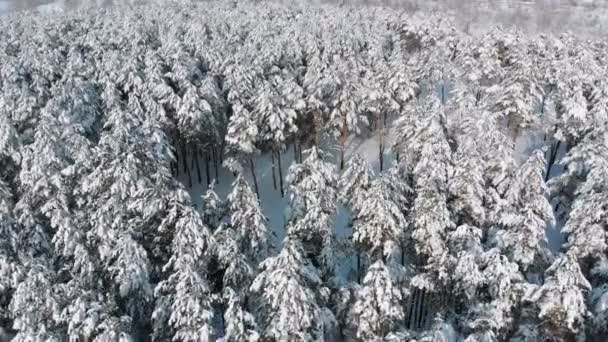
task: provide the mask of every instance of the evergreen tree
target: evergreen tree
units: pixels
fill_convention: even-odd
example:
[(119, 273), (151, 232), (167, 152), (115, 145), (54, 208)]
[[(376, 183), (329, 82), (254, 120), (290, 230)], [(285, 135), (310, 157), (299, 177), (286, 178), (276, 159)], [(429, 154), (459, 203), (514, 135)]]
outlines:
[(543, 173), (545, 169), (544, 155), (541, 151), (537, 151), (520, 168), (506, 195), (507, 206), (504, 210), (499, 222), (506, 228), (498, 233), (498, 244), (512, 260), (520, 265), (523, 272), (534, 273), (542, 272), (543, 266), (551, 262), (551, 253), (548, 248), (545, 233), (546, 226), (554, 223), (553, 210), (546, 196), (548, 191), (544, 181)]
[(557, 258), (553, 264), (546, 270), (545, 283), (528, 296), (526, 300), (536, 304), (539, 309), (538, 318), (550, 328), (543, 331), (544, 336), (551, 337), (555, 340), (571, 341), (574, 337), (585, 338), (585, 325), (588, 315), (585, 292), (589, 290), (591, 286), (580, 270), (578, 263), (574, 255), (568, 253)]
[(179, 214), (175, 222), (175, 233), (172, 246), (173, 254), (164, 269), (169, 273), (168, 278), (160, 282), (155, 289), (156, 306), (152, 317), (154, 321), (154, 330), (153, 339), (158, 340), (171, 339), (175, 341), (212, 341), (214, 334), (212, 323), (213, 313), (211, 299), (211, 293), (206, 273), (206, 269), (213, 247), (215, 243), (209, 229), (203, 222), (201, 215), (191, 207), (186, 194), (178, 192), (173, 204), (177, 207)]
[(300, 240), (306, 254), (314, 264), (320, 267), (324, 280), (328, 280), (334, 277), (336, 258), (335, 253), (336, 243), (333, 223), (336, 212), (337, 190), (337, 179), (335, 167), (324, 160), (323, 153), (314, 147), (306, 152), (307, 156), (302, 164), (295, 164), (291, 166), (287, 177), (291, 214), (289, 220), (289, 233)]
[(292, 237), (288, 237), (284, 243), (282, 250), (278, 255), (267, 259), (261, 265), (262, 271), (255, 279), (250, 290), (259, 297), (256, 309), (261, 335), (266, 338), (278, 340), (324, 341), (324, 330), (328, 322), (324, 313), (327, 309), (320, 306), (318, 296), (323, 294), (318, 292), (322, 283), (319, 272), (308, 260), (300, 243)]
[(254, 156), (259, 152), (255, 145), (258, 138), (258, 130), (256, 125), (251, 116), (249, 111), (239, 104), (232, 105), (233, 114), (230, 119), (227, 132), (226, 138), (228, 152), (232, 159), (228, 159), (226, 163), (232, 171), (239, 172), (248, 164), (254, 183), (254, 187), (259, 198), (259, 187), (253, 159)]
[(398, 329), (403, 322), (404, 316), (404, 310), (402, 304), (403, 297), (408, 295), (407, 290), (403, 290), (400, 285), (403, 283), (403, 273), (397, 265), (386, 265), (382, 259), (378, 259), (368, 268), (361, 287), (357, 293), (357, 299), (351, 310), (351, 319), (350, 323), (356, 328), (356, 336), (359, 340), (372, 341), (379, 340)]
[(259, 205), (258, 199), (249, 186), (241, 174), (238, 174), (236, 179), (233, 183), (233, 189), (227, 198), (230, 215), (230, 224), (235, 233), (235, 238), (238, 248), (246, 257), (251, 265), (255, 269), (259, 263), (266, 259), (271, 253), (273, 249), (273, 234), (267, 225), (267, 219), (263, 214)]

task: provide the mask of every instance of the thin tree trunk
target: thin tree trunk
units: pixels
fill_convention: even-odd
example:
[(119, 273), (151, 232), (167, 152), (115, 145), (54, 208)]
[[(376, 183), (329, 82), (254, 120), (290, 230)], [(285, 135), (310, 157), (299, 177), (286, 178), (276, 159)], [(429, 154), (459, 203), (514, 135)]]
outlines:
[(199, 185), (202, 181), (200, 168), (198, 151), (196, 147), (193, 154), (193, 158), (195, 162), (197, 172), (198, 180)]
[(551, 152), (550, 158), (548, 162), (548, 168), (545, 177), (545, 182), (549, 181), (551, 170), (555, 162), (557, 155), (559, 149), (562, 142), (558, 140)]
[(408, 329), (414, 329), (416, 315), (416, 311), (418, 300), (419, 295), (418, 294), (419, 290), (416, 288), (414, 288), (412, 295), (411, 303), (409, 313), (409, 322)]
[(357, 283), (360, 284), (361, 284), (361, 254), (359, 253), (357, 253)]
[(188, 165), (187, 164), (187, 160), (186, 153), (187, 153), (186, 149), (186, 145), (184, 144), (182, 144), (182, 148), (183, 166), (183, 172), (187, 172)]
[(279, 149), (277, 152), (278, 165), (279, 181), (281, 197), (283, 198), (284, 196), (284, 188), (283, 181), (282, 168), (281, 153)]
[(193, 185), (192, 182), (191, 169), (187, 167), (186, 166), (186, 170), (185, 170), (187, 174), (188, 178), (188, 182), (189, 188), (192, 188)]
[(427, 325), (429, 321), (430, 317), (434, 311), (434, 298), (432, 295), (432, 293), (428, 293), (426, 297), (426, 304), (423, 308), (423, 313), (422, 317), (423, 317), (422, 321), (421, 326), (424, 329)]
[(218, 155), (217, 150), (215, 146), (213, 146), (212, 151), (214, 164), (215, 172), (215, 179), (218, 184), (219, 184), (219, 168)]
[(191, 170), (194, 170), (195, 168), (195, 160), (197, 159), (196, 156), (196, 145), (192, 147), (193, 151), (192, 152), (192, 159), (190, 163), (191, 164), (190, 166)]
[(422, 289), (421, 291), (420, 300), (419, 310), (417, 319), (418, 319), (417, 326), (418, 330), (422, 328), (423, 314), (424, 307), (426, 294), (426, 289)]
[(222, 139), (222, 141), (220, 145), (219, 153), (219, 157), (220, 165), (223, 165), (224, 159), (224, 155), (225, 139)]
[(379, 138), (379, 162), (380, 172), (384, 171), (383, 170), (384, 156), (384, 124), (385, 126), (384, 120), (378, 120), (382, 122), (380, 123)]
[(206, 177), (207, 185), (208, 187), (211, 183), (210, 164), (209, 152), (207, 151), (205, 154), (205, 163)]
[(302, 163), (303, 160), (302, 145), (300, 142), (298, 149), (299, 159), (299, 163)]
[(405, 313), (404, 311), (405, 317), (405, 321), (404, 319), (405, 327), (409, 329), (410, 325), (411, 317), (410, 318), (411, 312), (411, 305), (413, 297), (413, 293), (411, 293), (407, 298), (405, 304), (404, 302)]
[(340, 143), (341, 147), (340, 156), (340, 170), (344, 170), (344, 162), (345, 148), (347, 137), (347, 126), (346, 117), (344, 117), (343, 120), (343, 127), (340, 136)]
[(221, 319), (222, 327), (225, 333), (226, 325), (226, 324), (224, 316), (225, 310), (223, 302), (220, 303)]
[(249, 158), (250, 171), (251, 171), (252, 176), (254, 184), (255, 191), (258, 198), (259, 201), (260, 199), (260, 197), (258, 184), (257, 177), (255, 171), (254, 165), (253, 158)]
[(175, 170), (174, 169), (174, 173), (176, 177), (179, 176), (179, 162), (180, 162), (178, 149), (176, 147), (175, 150), (175, 160), (172, 164)]
[(273, 184), (274, 190), (277, 190), (276, 178), (276, 174), (275, 157), (275, 153), (274, 148), (271, 152), (271, 156), (272, 174)]
[(294, 158), (294, 162), (297, 162), (298, 160), (297, 143), (297, 141), (294, 137), (293, 148)]

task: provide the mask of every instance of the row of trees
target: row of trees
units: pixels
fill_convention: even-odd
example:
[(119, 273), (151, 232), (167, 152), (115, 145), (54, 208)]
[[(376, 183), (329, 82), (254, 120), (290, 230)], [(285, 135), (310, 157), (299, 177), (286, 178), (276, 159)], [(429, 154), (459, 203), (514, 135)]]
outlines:
[[(381, 8), (293, 7), (245, 2), (233, 4), (207, 3), (106, 9), (94, 12), (73, 12), (60, 16), (20, 15), (0, 20), (0, 282), (0, 322), (19, 341), (44, 340), (214, 340), (222, 336), (227, 341), (282, 340), (436, 340), (452, 332), (470, 341), (597, 340), (607, 332), (606, 292), (607, 132), (608, 98), (606, 48), (603, 42), (586, 43), (573, 36), (531, 36), (498, 27), (477, 36), (462, 33), (442, 16), (416, 17)], [(190, 183), (217, 178), (221, 163), (235, 172), (232, 192), (223, 200), (210, 187), (200, 208), (193, 208), (191, 197), (175, 176), (185, 172)], [(260, 192), (276, 190), (287, 197), (289, 210), (283, 242), (272, 236), (284, 227), (269, 227), (258, 200)], [(374, 173), (363, 157), (344, 153), (354, 136), (374, 136), (378, 141), (379, 174)], [(272, 154), (275, 189), (261, 189), (255, 171), (256, 156), (264, 151)], [(343, 240), (335, 233), (335, 219), (339, 206), (348, 210), (353, 235)], [(559, 251), (550, 248), (544, 230), (557, 222), (563, 223), (565, 243)], [(288, 146), (293, 148), (295, 163), (287, 168), (282, 162)], [(338, 269), (352, 264), (352, 277), (346, 277)], [(391, 150), (397, 161), (391, 165), (382, 159)], [(336, 144), (339, 151), (336, 164), (329, 153)], [(537, 134), (545, 139), (528, 143)]]

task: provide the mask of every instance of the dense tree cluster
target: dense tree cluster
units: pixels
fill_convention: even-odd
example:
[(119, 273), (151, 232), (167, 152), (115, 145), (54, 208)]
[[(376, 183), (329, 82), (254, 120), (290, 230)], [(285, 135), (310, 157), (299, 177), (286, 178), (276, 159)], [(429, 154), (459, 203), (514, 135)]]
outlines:
[[(499, 26), (474, 34), (459, 31), (446, 16), (420, 16), (378, 7), (322, 6), (284, 6), (267, 2), (183, 2), (141, 7), (123, 6), (51, 16), (18, 14), (0, 19), (0, 327), (16, 341), (292, 341), (442, 341), (459, 338), (465, 341), (600, 341), (608, 332), (608, 49), (604, 41), (584, 41), (572, 35), (532, 35)], [(262, 208), (261, 194), (274, 192), (287, 202), (284, 227), (271, 226)], [(256, 170), (261, 154), (271, 156), (273, 188), (263, 188)], [(224, 166), (234, 174), (229, 195), (223, 199), (212, 187)], [(364, 138), (376, 141), (372, 156), (349, 153), (349, 146)], [(348, 216), (350, 236), (339, 236), (335, 230), (339, 214)], [(552, 246), (546, 229), (561, 229), (558, 246)], [(205, 195), (188, 192), (196, 182), (208, 185)], [(195, 206), (192, 195), (202, 195), (202, 207)]]

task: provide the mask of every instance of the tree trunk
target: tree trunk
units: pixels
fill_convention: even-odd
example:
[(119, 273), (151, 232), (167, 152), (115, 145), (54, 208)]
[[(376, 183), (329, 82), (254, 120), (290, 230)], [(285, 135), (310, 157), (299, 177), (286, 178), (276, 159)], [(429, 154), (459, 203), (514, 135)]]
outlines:
[(260, 198), (258, 183), (257, 178), (255, 171), (254, 165), (253, 158), (249, 158), (250, 171), (251, 171), (252, 176), (254, 184), (255, 191), (259, 202)]
[(299, 163), (302, 163), (303, 159), (302, 149), (302, 145), (300, 142), (298, 149), (299, 159)]
[(420, 304), (418, 308), (417, 323), (417, 328), (420, 329), (422, 328), (423, 316), (423, 312), (425, 301), (426, 290), (424, 289), (421, 290), (420, 299)]
[(187, 167), (186, 166), (186, 170), (185, 170), (187, 174), (188, 178), (188, 182), (189, 188), (192, 188), (193, 185), (192, 182), (191, 169)]
[(208, 187), (211, 183), (210, 167), (209, 163), (210, 163), (209, 153), (208, 150), (205, 154), (205, 161), (206, 177), (207, 185)]
[(357, 253), (357, 283), (360, 284), (361, 284), (361, 254), (359, 253)]
[(193, 158), (195, 162), (197, 172), (198, 180), (199, 185), (202, 181), (200, 168), (199, 161), (199, 156), (197, 148), (194, 149)]
[(410, 301), (409, 313), (408, 322), (408, 329), (413, 329), (414, 327), (413, 325), (415, 321), (416, 305), (418, 297), (418, 289), (414, 288), (412, 292), (412, 295)]
[(345, 130), (344, 129), (340, 137), (340, 147), (341, 145), (340, 154), (340, 170), (343, 170), (345, 166), (345, 150), (346, 146), (347, 135)]
[(297, 141), (294, 137), (293, 148), (294, 158), (294, 162), (298, 163), (298, 158), (297, 145)]
[(404, 311), (405, 319), (405, 326), (408, 330), (412, 328), (413, 314), (413, 309), (416, 289), (414, 288), (408, 297), (405, 306), (405, 313)]
[(384, 171), (383, 170), (384, 154), (384, 124), (385, 126), (384, 120), (380, 120), (379, 141), (379, 162), (380, 172)]
[(219, 154), (219, 159), (220, 165), (223, 165), (224, 159), (224, 155), (225, 139), (222, 139), (222, 141), (220, 145)]
[(213, 145), (212, 150), (213, 157), (215, 172), (215, 177), (216, 183), (220, 184), (219, 183), (219, 165), (218, 158), (219, 158), (216, 147), (214, 146)]
[(271, 152), (271, 157), (272, 173), (272, 177), (274, 190), (277, 190), (276, 179), (276, 174), (275, 157), (275, 153), (274, 148)]
[(184, 144), (182, 144), (182, 148), (183, 166), (183, 172), (187, 172), (187, 168), (188, 168), (187, 164), (187, 160), (186, 153), (187, 153), (186, 149), (186, 145)]
[(282, 170), (281, 153), (279, 149), (277, 152), (278, 165), (279, 181), (279, 183), (281, 196), (283, 199), (284, 195), (284, 190), (283, 179)]
[(561, 141), (558, 140), (556, 144), (554, 146), (551, 151), (550, 158), (548, 162), (548, 168), (545, 177), (545, 181), (546, 183), (549, 179), (551, 170), (556, 160), (557, 154), (561, 144)]
[(175, 159), (173, 163), (172, 162), (172, 166), (174, 169), (174, 174), (176, 178), (179, 174), (179, 162), (180, 162), (178, 150), (179, 149), (175, 148)]

